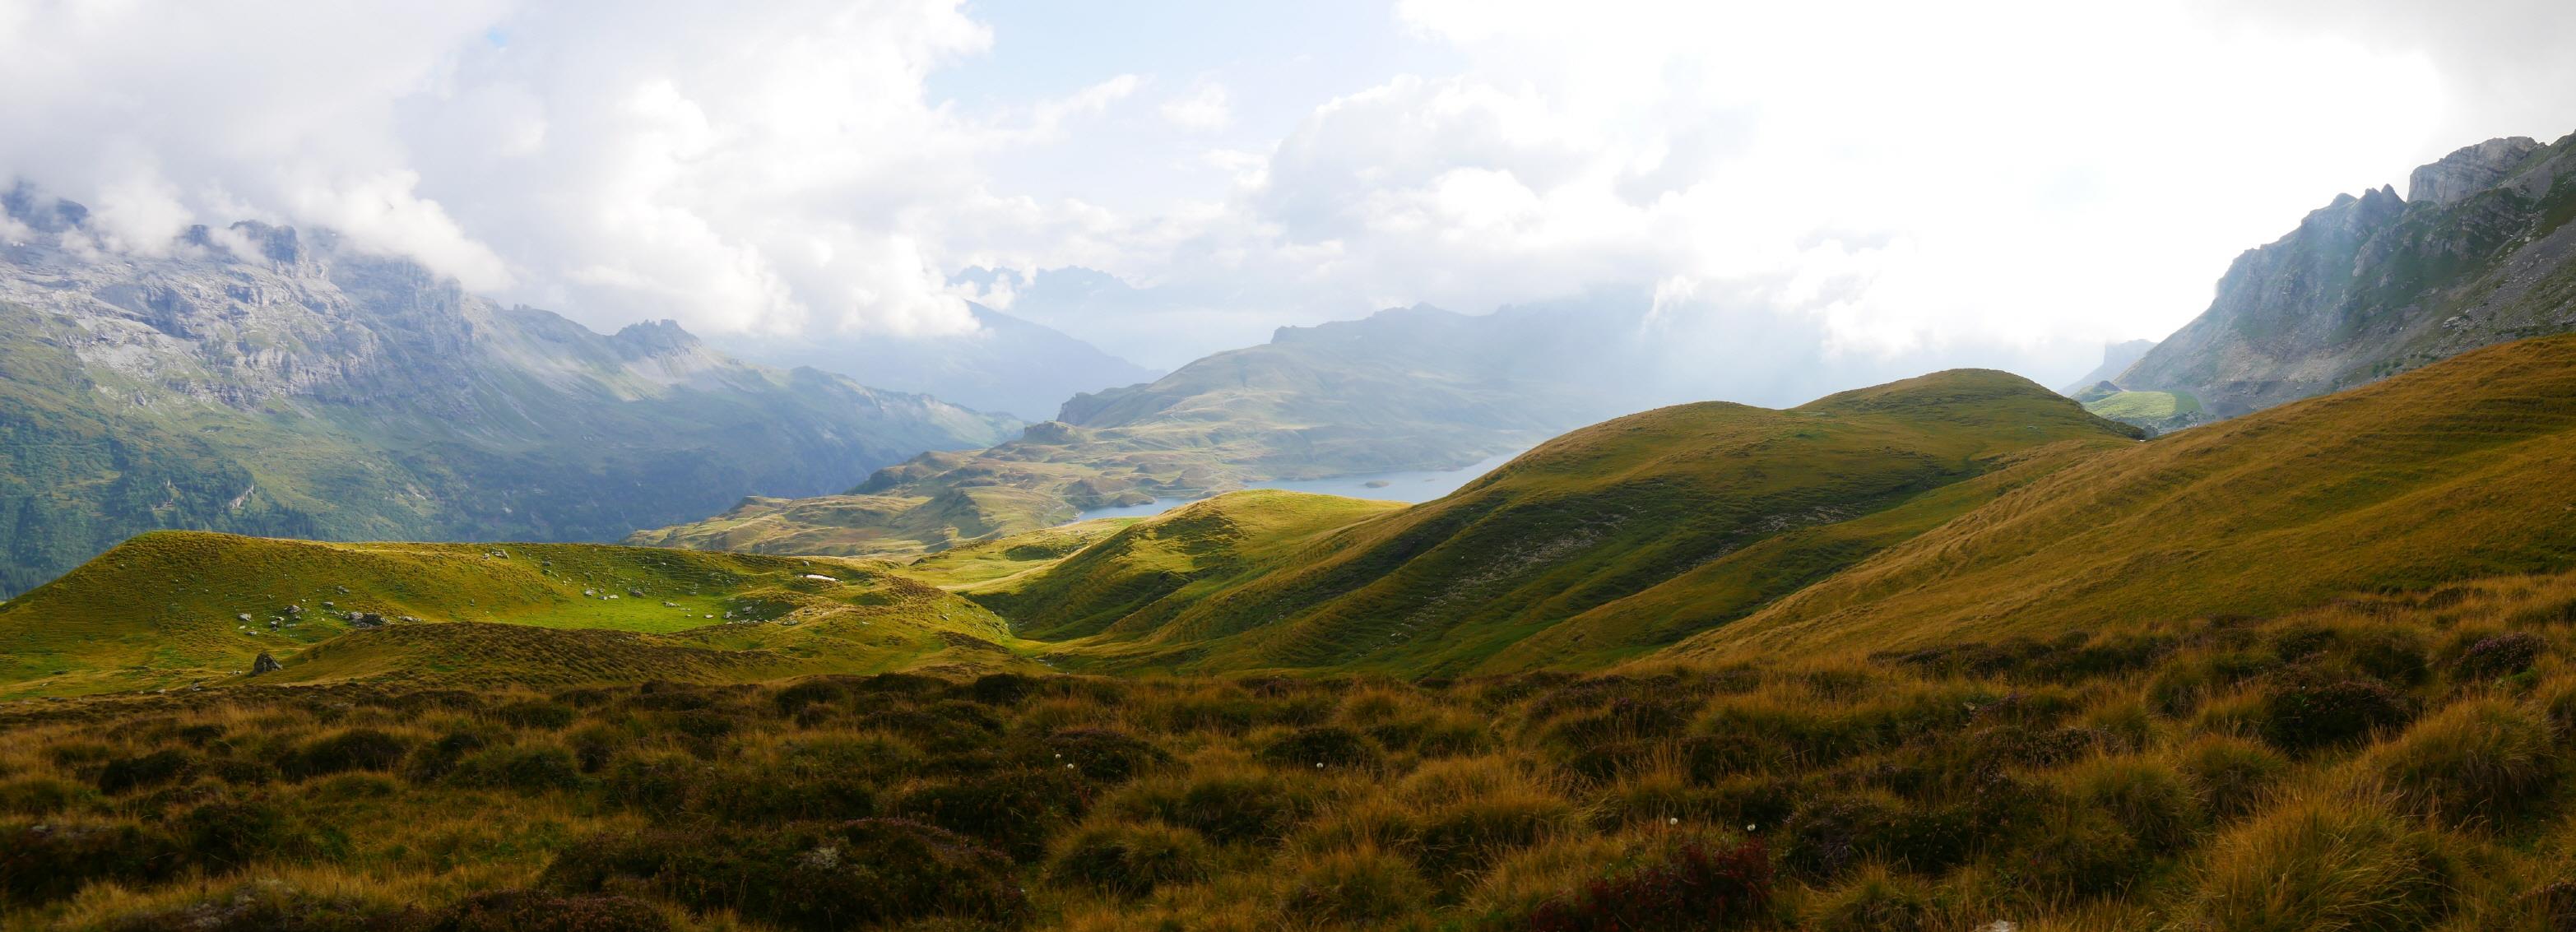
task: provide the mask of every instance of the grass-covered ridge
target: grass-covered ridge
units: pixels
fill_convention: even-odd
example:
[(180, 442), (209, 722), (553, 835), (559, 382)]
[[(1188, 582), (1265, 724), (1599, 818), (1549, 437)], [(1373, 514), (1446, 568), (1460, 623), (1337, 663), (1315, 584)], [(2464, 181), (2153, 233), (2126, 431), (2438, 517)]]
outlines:
[[(2088, 415), (2071, 401), (2008, 373), (1961, 370), (1840, 394), (1787, 411), (1717, 403), (1678, 406), (1621, 418), (1558, 437), (1438, 501), (1373, 515), (1349, 512), (1339, 528), (1308, 521), (1277, 537), (1239, 545), (1231, 532), (1194, 539), (1188, 568), (1165, 567), (1109, 551), (1133, 545), (1113, 538), (1047, 569), (968, 594), (1044, 636), (1086, 635), (1058, 649), (1066, 664), (1179, 669), (1343, 668), (1419, 674), (1493, 667), (1584, 666), (1635, 656), (1742, 614), (1985, 500), (2016, 478), (2039, 474), (2089, 450), (2133, 444), (2131, 429)], [(1172, 526), (1190, 528), (1199, 518), (1185, 513)]]
[[(1022, 663), (1001, 646), (1012, 640), (1005, 622), (963, 599), (887, 571), (884, 563), (568, 544), (348, 544), (254, 538), (198, 532), (158, 532), (136, 537), (57, 580), (0, 606), (0, 694), (59, 694), (235, 681), (264, 652), (287, 665), (264, 681), (361, 679), (453, 685), (622, 681), (635, 674), (672, 679), (741, 679), (825, 670), (890, 669), (950, 662), (962, 655), (985, 670)], [(548, 637), (536, 629), (586, 632)]]

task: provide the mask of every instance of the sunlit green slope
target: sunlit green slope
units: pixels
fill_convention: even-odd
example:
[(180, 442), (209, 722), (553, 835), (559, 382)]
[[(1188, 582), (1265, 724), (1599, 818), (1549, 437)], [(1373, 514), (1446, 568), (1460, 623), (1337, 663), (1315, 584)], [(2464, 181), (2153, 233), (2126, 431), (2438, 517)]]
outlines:
[(2478, 350), (2386, 381), (2272, 409), (2107, 453), (2047, 476), (1737, 623), (1704, 633), (1675, 651), (1690, 658), (1883, 648), (2212, 616), (2277, 614), (2357, 592), (2421, 589), (2468, 578), (2563, 570), (2576, 565), (2576, 336), (2535, 339)]
[[(965, 600), (862, 561), (557, 544), (346, 544), (252, 538), (200, 532), (159, 532), (136, 537), (45, 586), (0, 605), (0, 694), (73, 693), (221, 681), (238, 675), (263, 651), (287, 664), (264, 681), (304, 681), (352, 676), (447, 683), (615, 680), (637, 673), (680, 679), (886, 668), (952, 662), (1008, 665), (1007, 629), (999, 619)], [(520, 633), (531, 628), (586, 632), (559, 638)], [(703, 656), (711, 649), (746, 653), (718, 659)]]

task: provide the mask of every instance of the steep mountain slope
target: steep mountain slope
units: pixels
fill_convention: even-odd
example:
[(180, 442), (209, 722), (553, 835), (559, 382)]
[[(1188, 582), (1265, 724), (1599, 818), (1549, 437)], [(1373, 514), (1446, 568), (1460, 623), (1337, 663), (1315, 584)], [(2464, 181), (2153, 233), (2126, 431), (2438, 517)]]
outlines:
[(1697, 636), (1674, 651), (1675, 657), (1706, 658), (1915, 647), (1959, 639), (2034, 635), (2218, 616), (2266, 616), (2356, 593), (2426, 589), (2461, 580), (2576, 569), (2576, 363), (2576, 336), (2554, 336), (2477, 350), (2376, 384), (2284, 406), (2094, 456), (2034, 482), (1744, 619)]
[[(2009, 374), (1965, 369), (1837, 395), (1786, 411), (1718, 403), (1678, 406), (1620, 418), (1554, 439), (1442, 500), (1382, 514), (1347, 511), (1345, 525), (1312, 520), (1295, 526), (1314, 543), (1258, 556), (1233, 532), (1184, 534), (1190, 560), (1131, 560), (1116, 551), (1211, 524), (1257, 503), (1224, 498), (1136, 527), (1047, 568), (967, 591), (1035, 636), (1083, 636), (1052, 656), (1060, 663), (1191, 670), (1304, 667), (1387, 669), (1419, 673), (1505, 668), (1633, 655), (1741, 615), (2084, 454), (2131, 443), (2132, 430), (2088, 415), (2069, 400)], [(1321, 505), (1273, 498), (1265, 504), (1329, 514)]]
[(968, 307), (981, 329), (970, 334), (918, 337), (875, 335), (808, 335), (792, 338), (726, 337), (715, 342), (720, 348), (756, 362), (783, 367), (809, 367), (846, 376), (878, 388), (927, 394), (975, 409), (1006, 413), (1030, 421), (1049, 419), (1073, 395), (1151, 381), (1163, 373), (1133, 364), (1065, 333), (972, 303)]
[(2, 199), (33, 238), (0, 247), (0, 580), (0, 593), (31, 587), (135, 532), (173, 527), (344, 539), (394, 538), (598, 540), (716, 510), (750, 492), (797, 496), (842, 487), (873, 468), (931, 449), (984, 446), (1014, 427), (1011, 421), (920, 396), (882, 392), (812, 370), (781, 372), (732, 361), (669, 323), (639, 324), (605, 337), (545, 311), (495, 306), (408, 262), (350, 253), (325, 236), (247, 223), (225, 231), (195, 230), (164, 258), (104, 253), (92, 248), (77, 205), (37, 202), (22, 189)]
[(2216, 299), (2204, 314), (2168, 338), (2114, 380), (2123, 389), (2173, 393), (2221, 418), (2369, 382), (2481, 346), (2576, 328), (2576, 189), (2576, 135), (2546, 146), (2523, 138), (2490, 140), (2415, 170), (2405, 199), (2390, 188), (2339, 197), (2280, 240), (2241, 255), (2219, 283)]
[(958, 663), (985, 668), (1023, 665), (1005, 647), (1012, 639), (1004, 622), (970, 603), (870, 564), (821, 558), (783, 558), (570, 544), (340, 544), (169, 530), (138, 536), (54, 581), (0, 605), (0, 694), (67, 694), (236, 680), (265, 651), (286, 664), (261, 683), (362, 679), (455, 686), (495, 683), (550, 684), (647, 679), (743, 680), (822, 671), (857, 671)]
[[(707, 520), (637, 533), (628, 543), (778, 553), (907, 554), (1067, 522), (1084, 509), (1202, 496), (1242, 488), (1246, 482), (1458, 467), (1535, 443), (1562, 430), (1618, 413), (1623, 404), (1594, 370), (1581, 372), (1575, 346), (1602, 339), (1593, 324), (1555, 310), (1510, 310), (1478, 318), (1420, 306), (1309, 328), (1281, 328), (1269, 344), (1208, 356), (1149, 384), (1077, 396), (1064, 404), (1059, 421), (1032, 426), (1021, 438), (975, 454), (933, 452), (881, 471), (843, 495), (798, 501), (750, 500)], [(1542, 364), (1551, 344), (1568, 351)]]

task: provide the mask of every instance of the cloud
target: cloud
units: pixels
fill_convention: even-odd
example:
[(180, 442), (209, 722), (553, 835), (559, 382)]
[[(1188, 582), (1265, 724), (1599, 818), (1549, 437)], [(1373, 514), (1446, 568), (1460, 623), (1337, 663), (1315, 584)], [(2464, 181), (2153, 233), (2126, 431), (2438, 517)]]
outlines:
[(1227, 89), (1221, 83), (1201, 83), (1189, 96), (1175, 97), (1165, 102), (1159, 109), (1160, 114), (1172, 124), (1186, 130), (1209, 132), (1225, 129), (1232, 120)]
[[(365, 248), (412, 255), (479, 288), (605, 326), (663, 316), (711, 331), (940, 333), (971, 326), (950, 276), (965, 267), (1106, 269), (1134, 295), (1068, 298), (1064, 284), (982, 294), (1134, 358), (1164, 366), (1298, 324), (1424, 301), (1468, 311), (1623, 288), (1665, 294), (1676, 339), (1723, 340), (1729, 326), (1853, 358), (1974, 361), (2166, 332), (2201, 309), (2226, 262), (2340, 192), (2402, 180), (2411, 166), (2491, 134), (2562, 134), (2576, 108), (2576, 64), (2554, 47), (2576, 10), (2553, 0), (2093, 4), (1847, 0), (1814, 4), (1400, 0), (1375, 34), (1284, 40), (1280, 29), (1226, 29), (1230, 7), (1195, 13), (1203, 42), (1082, 43), (1019, 10), (942, 0), (778, 0), (752, 14), (671, 0), (249, 1), (220, 5), (0, 0), (0, 125), (43, 130), (0, 134), (0, 177), (22, 177), (95, 207), (102, 249), (168, 250), (176, 224), (254, 219), (335, 226)], [(1098, 35), (1143, 37), (1150, 12), (1102, 9)]]

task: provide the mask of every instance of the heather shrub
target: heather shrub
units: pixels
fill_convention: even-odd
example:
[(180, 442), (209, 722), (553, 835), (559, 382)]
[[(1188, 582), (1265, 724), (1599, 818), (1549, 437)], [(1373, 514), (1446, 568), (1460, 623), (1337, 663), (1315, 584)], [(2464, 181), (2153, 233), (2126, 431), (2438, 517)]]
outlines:
[(182, 867), (186, 855), (176, 840), (163, 832), (127, 822), (29, 825), (0, 825), (0, 895), (7, 903), (23, 906), (37, 905), (70, 896), (83, 886), (96, 880), (146, 884), (168, 877)]
[(162, 785), (178, 780), (195, 769), (196, 761), (193, 755), (177, 749), (161, 749), (137, 756), (118, 758), (107, 762), (98, 774), (97, 785), (101, 792), (111, 795), (119, 795), (139, 789)]
[(280, 768), (291, 778), (300, 779), (355, 770), (380, 771), (391, 770), (404, 759), (409, 750), (408, 744), (397, 736), (372, 728), (352, 728), (308, 742), (296, 749)]
[(2471, 681), (2491, 679), (2520, 673), (2530, 668), (2546, 650), (2546, 641), (2537, 635), (2528, 632), (2514, 631), (2483, 637), (2468, 644), (2453, 665), (2453, 674), (2458, 680)]
[(491, 713), (496, 719), (515, 728), (526, 729), (559, 730), (568, 726), (578, 718), (578, 711), (569, 706), (551, 702), (521, 701), (502, 706)]
[(447, 779), (456, 785), (496, 789), (506, 789), (528, 794), (577, 789), (583, 785), (583, 776), (574, 755), (564, 747), (548, 744), (520, 744), (485, 749), (461, 760)]
[(668, 919), (646, 902), (623, 895), (585, 895), (563, 896), (529, 890), (491, 891), (470, 896), (440, 911), (421, 932), (664, 932), (670, 928)]
[(1005, 857), (960, 835), (935, 827), (898, 819), (865, 819), (836, 824), (800, 824), (765, 830), (712, 826), (595, 838), (565, 850), (545, 871), (540, 886), (563, 893), (596, 893), (612, 887), (648, 889), (694, 910), (731, 909), (744, 916), (784, 927), (818, 932), (947, 917), (1015, 927), (1028, 917), (1028, 904)]
[(2275, 685), (2263, 693), (2255, 713), (2257, 727), (2265, 741), (2281, 749), (2298, 752), (2355, 743), (2380, 730), (2402, 724), (2412, 716), (2411, 705), (2405, 698), (2383, 684), (2366, 680), (2328, 680), (2293, 678)]
[(213, 872), (223, 872), (280, 851), (290, 840), (290, 829), (284, 813), (274, 805), (257, 801), (220, 801), (201, 804), (185, 812), (176, 824), (194, 858)]
[(1110, 784), (1122, 783), (1169, 764), (1173, 757), (1153, 743), (1121, 731), (1101, 728), (1078, 727), (1059, 729), (1038, 740), (1021, 755), (1024, 762), (1033, 767), (1061, 768), (1070, 767), (1087, 779)]
[(70, 781), (48, 776), (24, 776), (0, 782), (0, 813), (30, 816), (45, 816), (68, 808), (91, 792), (88, 788)]
[(1804, 928), (1818, 932), (1932, 932), (1943, 928), (1939, 892), (1923, 881), (1875, 868), (1863, 870), (1845, 884), (1821, 894)]
[(1736, 927), (1764, 916), (1773, 904), (1772, 876), (1769, 855), (1758, 840), (1727, 845), (1692, 840), (1645, 863), (1619, 870), (1542, 902), (1523, 916), (1502, 918), (1494, 927), (1525, 929), (1531, 932), (1627, 932), (1631, 930), (1716, 930)]
[(1157, 820), (1192, 829), (1220, 845), (1281, 838), (1316, 807), (1319, 800), (1310, 786), (1273, 772), (1219, 763), (1181, 776), (1150, 778), (1131, 785), (1112, 798), (1110, 808), (1124, 818), (1138, 821)]
[(1021, 862), (1033, 862), (1043, 856), (1049, 835), (1085, 814), (1088, 800), (1079, 778), (1069, 771), (1050, 769), (1013, 769), (919, 787), (903, 794), (890, 809), (895, 813), (981, 840)]
[(1311, 726), (1300, 728), (1272, 739), (1262, 745), (1257, 757), (1263, 762), (1274, 766), (1300, 768), (1378, 767), (1384, 764), (1384, 752), (1364, 734), (1344, 726)]

